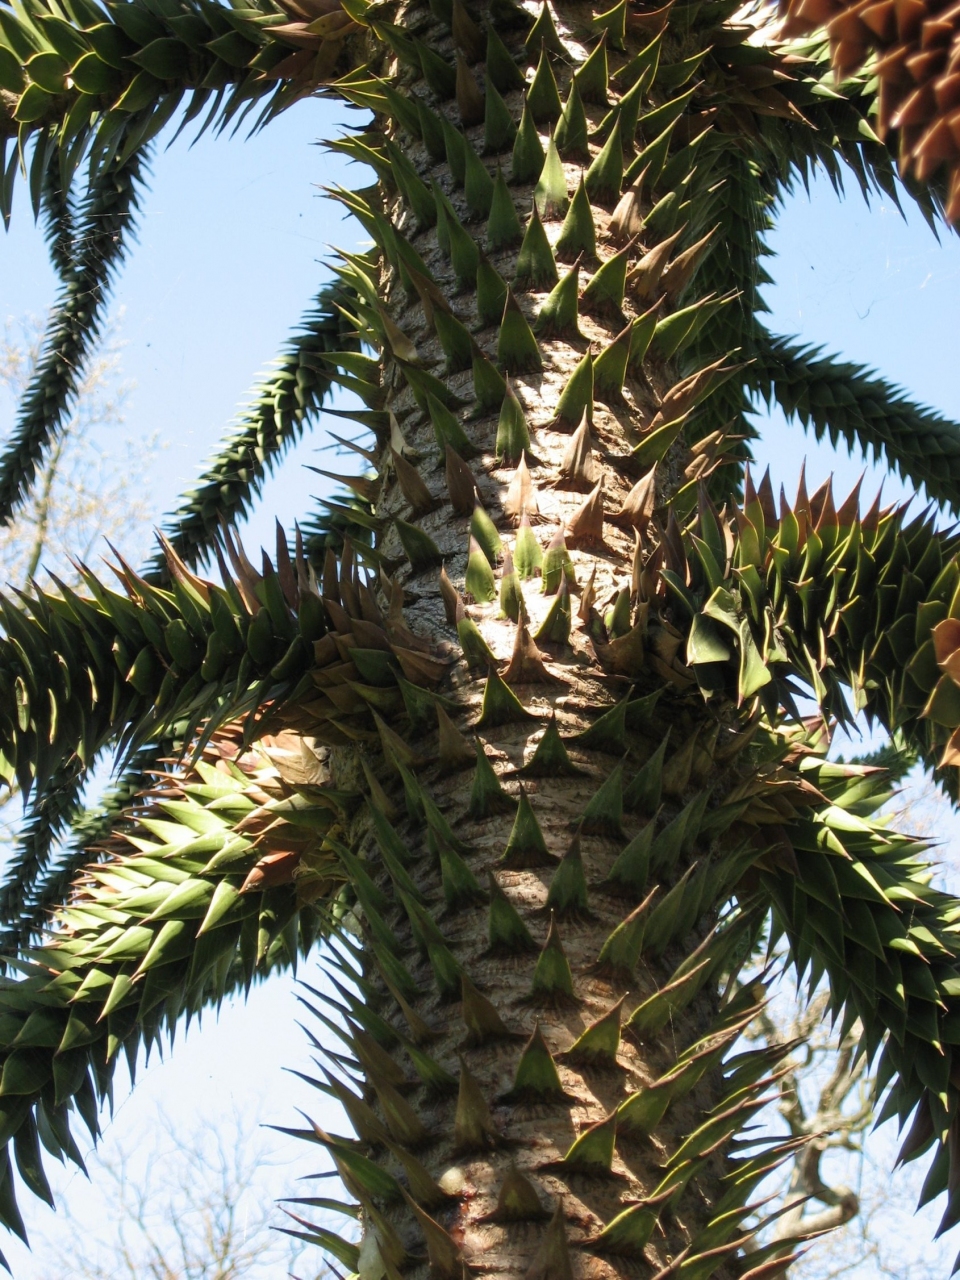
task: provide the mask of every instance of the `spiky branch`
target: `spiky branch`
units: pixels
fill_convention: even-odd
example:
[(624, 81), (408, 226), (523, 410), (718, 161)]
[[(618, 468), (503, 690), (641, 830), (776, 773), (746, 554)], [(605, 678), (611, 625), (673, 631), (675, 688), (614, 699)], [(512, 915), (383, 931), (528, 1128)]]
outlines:
[(87, 771), (77, 756), (70, 756), (53, 774), (40, 795), (34, 796), (32, 805), (22, 822), (0, 885), (0, 920), (4, 921), (0, 935), (0, 954), (15, 955), (19, 946), (29, 937), (30, 929), (24, 916), (26, 901), (37, 880), (46, 869), (56, 843), (78, 814)]
[(925, 488), (932, 499), (955, 512), (960, 511), (960, 426), (929, 407), (915, 404), (904, 391), (878, 376), (874, 370), (833, 356), (824, 357), (822, 348), (805, 346), (776, 335), (767, 335), (761, 342), (752, 371), (755, 387), (769, 405), (775, 401), (789, 418), (797, 419), (819, 440), (828, 439), (835, 448), (842, 440), (851, 451), (861, 451), (899, 471), (904, 480)]
[(63, 284), (35, 371), (24, 395), (14, 428), (0, 456), (0, 522), (9, 523), (26, 497), (44, 457), (62, 432), (84, 376), (86, 361), (101, 335), (111, 283), (129, 248), (147, 160), (144, 154), (136, 150), (126, 162), (107, 166), (94, 177), (80, 209), (73, 214), (59, 184), (59, 168), (54, 157), (50, 164), (57, 169), (55, 196), (69, 220), (56, 230), (50, 251)]
[(85, 599), (64, 586), (57, 595), (39, 591), (19, 610), (8, 598), (0, 601), (6, 634), (0, 645), (6, 660), (4, 691), (17, 708), (15, 719), (4, 717), (3, 772), (28, 796), (35, 782), (41, 791), (75, 753), (85, 766), (109, 743), (117, 744), (124, 755), (172, 725), (187, 740), (202, 720), (211, 724), (292, 690), (313, 660), (312, 644), (326, 633), (316, 586), (300, 550), (292, 562), (284, 539), (278, 539), (278, 569), (266, 559), (261, 574), (228, 539), (240, 579), (238, 584), (224, 572), (228, 586), (220, 588), (196, 578), (168, 551), (173, 581), (168, 589), (156, 588), (125, 566), (114, 568), (125, 592), (110, 591), (87, 569), (83, 577), (92, 595)]
[(832, 0), (810, 5), (801, 0), (787, 0), (780, 6), (786, 15), (784, 32), (796, 35), (823, 28), (829, 38), (832, 64), (841, 76), (860, 69), (875, 51), (879, 56), (874, 69), (878, 82), (877, 128), (899, 159), (901, 170), (943, 193), (947, 219), (960, 221), (960, 142), (953, 136), (951, 84), (960, 23), (952, 7), (933, 2), (919, 5), (908, 15), (891, 3), (860, 9), (844, 0)]
[(4, 913), (5, 932), (0, 938), (0, 948), (6, 953), (34, 943), (50, 926), (51, 915), (56, 907), (67, 900), (72, 885), (79, 874), (101, 850), (108, 849), (129, 813), (133, 812), (142, 795), (147, 794), (163, 759), (176, 760), (182, 755), (183, 745), (174, 739), (148, 744), (133, 754), (118, 778), (107, 788), (96, 804), (76, 808), (69, 821), (69, 843), (65, 843), (59, 832), (51, 830), (48, 836), (46, 856), (38, 864), (40, 874), (9, 876), (10, 892), (19, 898), (18, 910)]
[[(209, 112), (200, 129), (242, 121), (259, 104), (259, 125), (329, 78), (357, 26), (336, 2), (283, 7), (261, 0), (243, 9), (188, 0), (169, 9), (135, 0), (102, 6), (94, 0), (77, 0), (67, 23), (56, 5), (11, 6), (6, 0), (0, 8), (0, 163), (0, 211), (8, 219), (17, 167), (10, 163), (11, 145), (26, 152), (33, 141), (32, 167), (46, 168), (48, 149), (67, 120), (61, 147), (61, 181), (65, 190), (83, 159), (89, 155), (93, 172), (117, 156), (121, 164), (162, 130), (188, 94), (184, 124)], [(322, 30), (308, 30), (312, 19), (323, 17)]]
[[(75, 1107), (94, 1137), (98, 1134), (98, 1105), (108, 1093), (121, 1046), (131, 1058), (175, 1027), (176, 1020), (279, 968), (294, 965), (325, 925), (323, 904), (318, 912), (307, 905), (311, 897), (328, 894), (340, 875), (335, 859), (304, 855), (351, 800), (330, 788), (321, 757), (290, 752), (282, 743), (244, 753), (239, 728), (210, 744), (192, 770), (174, 776), (160, 774), (124, 814), (124, 823), (110, 831), (98, 853), (107, 860), (83, 876), (52, 920), (56, 940), (18, 964), (22, 977), (0, 979), (0, 1007), (20, 1024), (17, 1033), (7, 1020), (0, 1087), (0, 1133), (4, 1190), (0, 1221), (26, 1239), (14, 1192), (13, 1164), (31, 1191), (52, 1203), (37, 1144), (39, 1130), (46, 1148), (83, 1165), (68, 1121)], [(233, 829), (242, 817), (243, 834)], [(37, 1017), (28, 1007), (38, 1000)], [(116, 920), (127, 923), (118, 935)]]

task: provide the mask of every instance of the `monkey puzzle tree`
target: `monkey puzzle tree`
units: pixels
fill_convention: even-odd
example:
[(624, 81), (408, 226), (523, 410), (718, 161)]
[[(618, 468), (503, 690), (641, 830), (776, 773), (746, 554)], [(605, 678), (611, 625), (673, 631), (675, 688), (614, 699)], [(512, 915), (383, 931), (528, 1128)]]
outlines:
[[(0, 10), (4, 212), (22, 168), (64, 286), (56, 327), (0, 466), (0, 515), (10, 518), (55, 439), (129, 235), (151, 142), (170, 120), (264, 124), (305, 95), (321, 91), (361, 110), (359, 126), (327, 144), (369, 168), (371, 184), (329, 193), (356, 217), (373, 247), (340, 254), (334, 280), (167, 531), (162, 556), (139, 573), (117, 557), (114, 586), (84, 571), (85, 593), (63, 589), (2, 600), (0, 765), (33, 801), (22, 844), (2, 890), (9, 973), (0, 990), (0, 1218), (17, 1231), (16, 1180), (49, 1199), (39, 1147), (80, 1159), (68, 1125), (75, 1110), (93, 1132), (121, 1048), (131, 1059), (177, 1021), (327, 939), (324, 957), (339, 996), (316, 1005), (328, 1070), (319, 1085), (341, 1102), (355, 1135), (307, 1131), (329, 1154), (364, 1225), (359, 1245), (303, 1218), (302, 1231), (366, 1280), (430, 1270), (443, 1280), (474, 1271), (544, 1277), (782, 1275), (805, 1232), (755, 1248), (757, 1187), (800, 1143), (751, 1129), (789, 1046), (741, 1047), (772, 976), (737, 985), (745, 960), (783, 943), (810, 992), (824, 983), (842, 1036), (856, 1024), (885, 1094), (881, 1116), (912, 1122), (903, 1158), (934, 1152), (924, 1196), (946, 1194), (944, 1228), (960, 1218), (959, 902), (932, 887), (921, 843), (874, 821), (890, 774), (826, 759), (829, 730), (861, 712), (897, 735), (952, 787), (960, 752), (960, 543), (935, 520), (800, 487), (792, 502), (749, 477), (752, 396), (771, 398), (816, 432), (872, 449), (945, 508), (960, 506), (960, 430), (869, 373), (769, 334), (762, 325), (765, 239), (785, 194), (814, 167), (897, 199), (892, 155), (910, 121), (883, 115), (872, 66), (836, 84), (826, 37), (787, 43), (769, 9), (708, 0), (657, 7), (450, 1), (286, 0), (233, 9), (204, 0), (20, 0)], [(310, 423), (334, 384), (354, 393), (358, 469), (318, 522), (254, 567), (230, 527), (288, 443)], [(128, 768), (103, 810), (85, 815), (77, 799), (93, 760), (118, 750)], [(947, 156), (911, 176), (911, 197), (935, 220), (948, 193)], [(950, 86), (934, 88), (930, 114), (954, 129)], [(196, 572), (208, 552), (218, 557), (222, 587)], [(958, 19), (945, 9), (936, 29), (949, 46)]]

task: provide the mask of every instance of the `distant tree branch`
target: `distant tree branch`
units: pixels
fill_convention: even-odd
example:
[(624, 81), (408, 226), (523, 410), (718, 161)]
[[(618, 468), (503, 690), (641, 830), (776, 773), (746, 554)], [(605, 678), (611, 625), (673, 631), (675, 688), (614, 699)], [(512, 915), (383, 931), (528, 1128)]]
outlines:
[(272, 1205), (258, 1197), (252, 1186), (257, 1170), (270, 1160), (263, 1142), (239, 1116), (233, 1125), (211, 1120), (185, 1133), (183, 1125), (161, 1115), (158, 1134), (152, 1133), (152, 1154), (144, 1169), (137, 1167), (135, 1145), (121, 1147), (113, 1157), (103, 1159), (96, 1174), (112, 1210), (98, 1233), (91, 1230), (90, 1220), (64, 1205), (65, 1227), (43, 1250), (41, 1261), (44, 1280), (68, 1274), (78, 1280), (242, 1280), (287, 1274), (298, 1249), (271, 1231)]

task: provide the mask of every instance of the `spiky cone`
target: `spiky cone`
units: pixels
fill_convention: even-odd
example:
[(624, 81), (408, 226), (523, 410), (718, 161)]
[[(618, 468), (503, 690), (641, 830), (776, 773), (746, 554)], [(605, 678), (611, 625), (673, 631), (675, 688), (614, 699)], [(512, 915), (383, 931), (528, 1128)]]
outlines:
[(960, 17), (952, 7), (920, 2), (907, 17), (906, 12), (885, 4), (867, 6), (835, 0), (789, 0), (780, 7), (786, 16), (785, 33), (789, 36), (808, 34), (823, 26), (830, 40), (831, 61), (839, 78), (859, 70), (872, 53), (877, 55), (876, 71), (879, 81), (879, 112), (877, 126), (881, 138), (890, 138), (891, 146), (899, 158), (901, 170), (925, 184), (945, 175), (947, 217), (955, 223), (960, 221), (960, 140), (956, 128), (956, 51), (960, 28)]
[[(50, 1091), (88, 1116), (119, 1049), (295, 951), (313, 908), (341, 984), (334, 1066), (365, 1082), (362, 1096), (332, 1074), (320, 1082), (342, 1099), (357, 1141), (316, 1133), (363, 1210), (362, 1245), (314, 1233), (344, 1266), (391, 1275), (423, 1256), (436, 1273), (542, 1277), (710, 1274), (744, 1212), (724, 1151), (758, 1104), (762, 1077), (724, 1079), (714, 1040), (757, 1009), (752, 988), (720, 1009), (720, 985), (769, 919), (828, 976), (838, 1017), (859, 1016), (871, 1051), (886, 1042), (894, 1110), (925, 1106), (931, 1134), (955, 1134), (951, 1079), (958, 982), (946, 903), (930, 891), (914, 844), (867, 820), (883, 781), (867, 770), (825, 764), (804, 729), (770, 730), (802, 680), (830, 718), (844, 714), (842, 680), (876, 716), (939, 754), (960, 726), (947, 641), (936, 648), (928, 629), (957, 612), (955, 544), (897, 512), (860, 514), (825, 491), (777, 511), (764, 484), (721, 515), (689, 470), (705, 419), (743, 414), (744, 376), (680, 410), (691, 379), (746, 342), (767, 200), (759, 153), (723, 128), (709, 165), (695, 148), (706, 124), (689, 30), (623, 3), (596, 15), (588, 38), (579, 12), (545, 4), (535, 24), (497, 24), (503, 2), (480, 15), (538, 89), (545, 133), (496, 45), (486, 70), (499, 98), (482, 96), (483, 31), (459, 0), (407, 9), (399, 38), (372, 14), (363, 70), (330, 89), (376, 115), (369, 148), (378, 184), (348, 196), (377, 247), (337, 268), (356, 295), (358, 350), (324, 351), (323, 367), (364, 402), (356, 421), (379, 437), (363, 456), (379, 469), (363, 536), (325, 557), (319, 591), (302, 557), (258, 573), (226, 534), (233, 575), (221, 590), (172, 561), (164, 595), (122, 570), (123, 597), (92, 587), (90, 602), (41, 596), (25, 621), (6, 601), (0, 661), (11, 707), (0, 723), (4, 775), (46, 788), (58, 762), (114, 741), (111, 715), (145, 734), (179, 721), (261, 711), (243, 724), (254, 737), (278, 728), (324, 753), (319, 783), (300, 755), (276, 805), (237, 821), (212, 858), (183, 810), (148, 818), (132, 891), (114, 866), (92, 870), (55, 920), (65, 931), (34, 959), (17, 998), (36, 993), (37, 1009), (4, 1006), (0, 1115), (27, 1177)], [(560, 262), (577, 257), (601, 285), (562, 333), (533, 329)], [(688, 280), (683, 254), (719, 222), (723, 246)], [(497, 448), (508, 377), (524, 418), (509, 413)], [(247, 828), (284, 846), (246, 849)], [(658, 306), (664, 275), (684, 300)], [(891, 974), (881, 1003), (863, 981)], [(621, 158), (629, 203), (616, 212)], [(913, 948), (901, 945), (909, 900)]]

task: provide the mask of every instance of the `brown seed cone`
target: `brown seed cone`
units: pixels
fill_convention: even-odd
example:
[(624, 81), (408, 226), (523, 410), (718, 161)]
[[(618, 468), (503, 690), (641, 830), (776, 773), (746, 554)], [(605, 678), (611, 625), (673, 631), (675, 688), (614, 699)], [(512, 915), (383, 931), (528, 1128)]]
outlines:
[(945, 215), (951, 222), (960, 223), (960, 8), (955, 4), (940, 4), (933, 0), (914, 0), (909, 4), (898, 4), (893, 0), (789, 0), (781, 7), (785, 15), (784, 33), (789, 36), (804, 35), (824, 26), (830, 39), (832, 62), (839, 77), (859, 69), (872, 51), (880, 54), (876, 69), (880, 81), (878, 131), (885, 140), (893, 132), (899, 133), (898, 150), (901, 170), (924, 184), (943, 174), (946, 184)]

